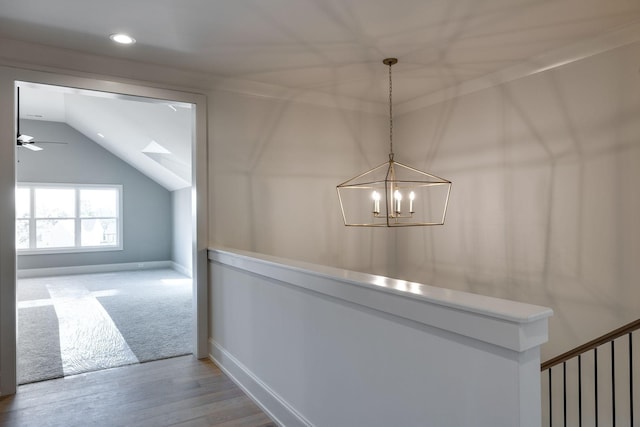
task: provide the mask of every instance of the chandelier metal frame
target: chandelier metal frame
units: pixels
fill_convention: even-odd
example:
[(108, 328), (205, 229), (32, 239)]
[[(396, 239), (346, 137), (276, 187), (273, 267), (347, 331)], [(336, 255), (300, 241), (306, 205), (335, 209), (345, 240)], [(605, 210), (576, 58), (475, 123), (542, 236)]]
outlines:
[[(386, 58), (382, 62), (389, 67), (389, 160), (340, 184), (336, 187), (345, 226), (374, 227), (396, 227), (444, 225), (452, 183), (448, 180), (401, 163), (394, 160), (393, 137), (392, 66), (399, 61), (395, 58)], [(408, 209), (403, 209), (403, 198), (408, 195), (409, 200)], [(365, 209), (362, 206), (371, 206)]]

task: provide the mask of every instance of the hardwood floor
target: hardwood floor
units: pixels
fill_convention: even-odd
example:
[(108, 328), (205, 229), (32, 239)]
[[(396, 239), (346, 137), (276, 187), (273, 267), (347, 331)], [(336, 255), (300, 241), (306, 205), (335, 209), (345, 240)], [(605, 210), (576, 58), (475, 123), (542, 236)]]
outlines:
[(207, 360), (196, 360), (192, 355), (122, 367), (20, 386), (16, 395), (0, 398), (0, 425), (5, 427), (104, 426), (172, 426), (195, 427), (213, 426), (220, 427), (273, 427), (277, 426), (214, 364)]

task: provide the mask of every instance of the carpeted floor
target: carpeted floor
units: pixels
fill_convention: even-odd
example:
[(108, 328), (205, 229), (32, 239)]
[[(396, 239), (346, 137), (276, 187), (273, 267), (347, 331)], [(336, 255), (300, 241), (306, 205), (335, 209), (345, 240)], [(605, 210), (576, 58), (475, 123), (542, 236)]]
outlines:
[(191, 279), (173, 270), (159, 269), (95, 274), (19, 279), (17, 284), (18, 304), (18, 382), (22, 384), (118, 366), (177, 356), (191, 353), (192, 329), (192, 302)]

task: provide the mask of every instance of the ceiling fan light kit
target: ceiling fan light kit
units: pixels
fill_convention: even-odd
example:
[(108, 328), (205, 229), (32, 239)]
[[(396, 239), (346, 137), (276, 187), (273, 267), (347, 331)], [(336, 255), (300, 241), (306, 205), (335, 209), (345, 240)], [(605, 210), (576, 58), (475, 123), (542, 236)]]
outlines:
[(356, 176), (340, 184), (336, 187), (345, 226), (372, 227), (394, 227), (444, 225), (445, 217), (452, 183), (448, 180), (395, 161), (393, 149), (393, 125), (392, 80), (391, 67), (399, 61), (395, 58), (386, 58), (382, 62), (389, 67), (389, 134), (390, 148), (388, 161)]

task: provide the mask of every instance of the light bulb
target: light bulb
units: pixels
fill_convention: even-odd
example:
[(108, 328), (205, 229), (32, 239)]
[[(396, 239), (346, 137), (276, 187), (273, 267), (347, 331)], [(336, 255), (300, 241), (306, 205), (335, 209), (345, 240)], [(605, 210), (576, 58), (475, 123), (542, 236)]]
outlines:
[(396, 214), (400, 214), (401, 212), (401, 208), (402, 194), (398, 191), (400, 190), (395, 190), (394, 194), (395, 204), (395, 209)]
[(378, 214), (380, 213), (380, 195), (377, 191), (373, 191), (372, 193), (373, 205), (373, 213), (377, 215)]

